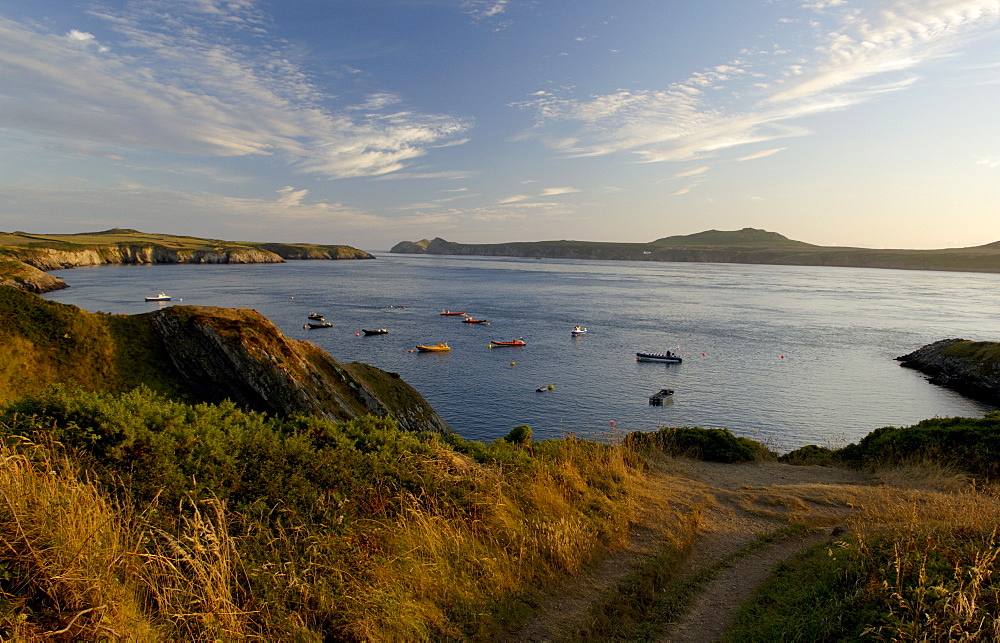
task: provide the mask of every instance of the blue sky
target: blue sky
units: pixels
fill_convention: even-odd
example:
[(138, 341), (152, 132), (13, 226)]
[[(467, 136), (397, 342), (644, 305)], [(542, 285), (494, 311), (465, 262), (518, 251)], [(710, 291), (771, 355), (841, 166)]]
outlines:
[(706, 2), (663, 0), (112, 0), (3, 0), (0, 11), (0, 230), (79, 232), (117, 227), (229, 239), (344, 243), (367, 249), (386, 249), (398, 241), (439, 236), (464, 243), (560, 239), (642, 241), (711, 229), (763, 228), (816, 244), (890, 248), (962, 247), (1000, 241), (1000, 2), (980, 0), (717, 0)]

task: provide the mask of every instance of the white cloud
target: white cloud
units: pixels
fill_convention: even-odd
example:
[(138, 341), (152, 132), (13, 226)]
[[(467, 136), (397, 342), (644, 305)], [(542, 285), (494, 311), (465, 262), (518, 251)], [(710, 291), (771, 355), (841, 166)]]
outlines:
[[(995, 34), (1000, 20), (1000, 3), (995, 0), (886, 0), (865, 13), (840, 0), (819, 0), (802, 4), (822, 18), (801, 26), (817, 38), (812, 49), (787, 54), (788, 62), (775, 70), (774, 66), (780, 56), (762, 51), (753, 59), (738, 59), (694, 74), (663, 89), (625, 89), (581, 99), (566, 94), (542, 96), (517, 104), (536, 113), (536, 125), (532, 132), (552, 148), (573, 156), (592, 156), (628, 152), (641, 161), (680, 161), (703, 158), (730, 148), (809, 134), (808, 130), (791, 122), (805, 116), (849, 108), (883, 94), (902, 91), (919, 80), (914, 73), (920, 65), (955, 51), (970, 39)], [(746, 86), (728, 89), (728, 85), (746, 80)]]
[(577, 193), (581, 190), (571, 187), (556, 187), (554, 188), (547, 188), (542, 191), (539, 195), (540, 197), (544, 197), (560, 195), (566, 194)]
[(710, 170), (710, 166), (701, 166), (697, 167), (691, 168), (679, 172), (674, 175), (674, 178), (682, 178), (704, 174), (706, 172)]
[[(30, 26), (0, 17), (0, 127), (39, 134), (80, 146), (99, 144), (126, 156), (131, 152), (155, 151), (198, 156), (273, 156), (301, 171), (333, 178), (382, 175), (402, 169), (433, 147), (450, 141), (469, 128), (468, 122), (447, 116), (421, 114), (398, 109), (399, 98), (390, 94), (372, 94), (353, 108), (337, 112), (323, 106), (333, 99), (315, 86), (283, 49), (284, 45), (264, 31), (263, 20), (250, 0), (144, 0), (130, 4), (122, 14), (95, 13), (119, 39), (114, 45), (97, 47), (93, 34), (71, 29), (61, 40)], [(253, 39), (253, 47), (245, 45), (240, 33)]]
[(773, 148), (759, 151), (745, 155), (736, 159), (738, 161), (745, 161), (758, 159), (767, 157), (785, 150), (789, 148), (786, 147), (782, 147), (778, 148)]

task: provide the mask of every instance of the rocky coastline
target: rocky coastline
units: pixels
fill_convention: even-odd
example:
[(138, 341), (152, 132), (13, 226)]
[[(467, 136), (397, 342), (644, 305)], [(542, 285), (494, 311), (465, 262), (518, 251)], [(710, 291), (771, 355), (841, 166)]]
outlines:
[(941, 340), (924, 346), (908, 354), (896, 358), (901, 366), (914, 369), (928, 376), (928, 382), (948, 388), (968, 397), (990, 404), (1000, 406), (1000, 342), (978, 342), (957, 338)]

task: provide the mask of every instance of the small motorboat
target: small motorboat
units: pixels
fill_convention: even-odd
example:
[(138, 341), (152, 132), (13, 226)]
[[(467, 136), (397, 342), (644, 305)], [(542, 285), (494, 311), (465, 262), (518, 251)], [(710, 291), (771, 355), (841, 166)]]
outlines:
[(669, 363), (682, 363), (682, 358), (671, 351), (667, 351), (664, 353), (654, 353), (636, 352), (636, 361)]
[(446, 344), (448, 343), (440, 343), (436, 345), (417, 345), (416, 347), (418, 351), (423, 352), (443, 352), (450, 351), (451, 347)]
[(152, 297), (145, 297), (145, 301), (148, 302), (171, 301), (171, 297), (162, 292), (157, 295)]
[(664, 388), (656, 393), (649, 397), (649, 404), (658, 406), (663, 404), (665, 400), (673, 395), (674, 393), (673, 389), (668, 388)]
[(526, 342), (521, 339), (515, 339), (517, 340), (506, 341), (502, 341), (492, 340), (490, 345), (497, 346), (525, 346)]
[(383, 335), (388, 333), (387, 329), (383, 328), (374, 329), (373, 330), (367, 329), (361, 329), (365, 336), (374, 335)]
[(462, 312), (454, 312), (449, 310), (445, 310), (440, 313), (440, 315), (445, 316), (463, 316), (467, 314), (468, 313), (464, 311)]
[(575, 326), (573, 330), (572, 330), (570, 335), (577, 336), (588, 333), (588, 329), (584, 327), (579, 326)]
[(462, 320), (462, 322), (465, 323), (475, 324), (486, 323), (488, 324), (488, 321), (485, 319), (477, 319), (468, 317)]
[(314, 312), (308, 315), (308, 319), (319, 321), (324, 321), (324, 316)]
[(307, 322), (307, 327), (311, 329), (325, 328), (329, 328), (333, 326), (333, 324), (329, 322)]

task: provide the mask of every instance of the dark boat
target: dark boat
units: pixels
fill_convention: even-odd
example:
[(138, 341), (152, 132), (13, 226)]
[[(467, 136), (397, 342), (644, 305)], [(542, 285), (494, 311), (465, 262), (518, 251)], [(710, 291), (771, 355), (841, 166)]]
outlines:
[(477, 324), (482, 323), (488, 323), (486, 319), (467, 318), (462, 320), (463, 323)]
[(656, 393), (649, 397), (649, 405), (662, 405), (667, 398), (671, 397), (674, 393), (673, 389), (668, 388), (664, 388)]
[(365, 336), (372, 335), (382, 335), (388, 333), (387, 329), (383, 328), (371, 330), (367, 329), (361, 329)]
[(308, 319), (319, 321), (324, 321), (324, 316), (317, 313), (311, 313), (308, 315)]
[(651, 353), (637, 352), (636, 357), (637, 361), (659, 362), (670, 363), (682, 363), (682, 358), (675, 354), (669, 351), (665, 353)]
[(329, 322), (309, 322), (307, 325), (309, 329), (329, 328), (333, 326), (333, 324)]

